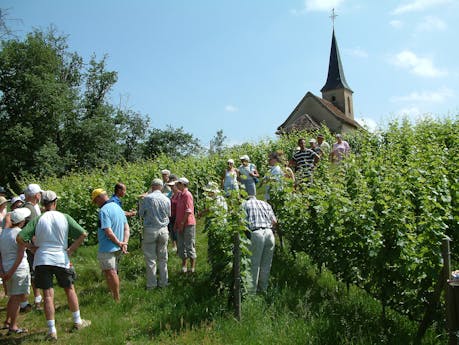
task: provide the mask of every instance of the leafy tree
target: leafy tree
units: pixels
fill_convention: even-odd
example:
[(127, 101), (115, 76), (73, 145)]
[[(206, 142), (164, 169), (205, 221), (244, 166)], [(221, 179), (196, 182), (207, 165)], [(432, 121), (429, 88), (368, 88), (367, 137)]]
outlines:
[(0, 140), (5, 164), (0, 165), (0, 184), (7, 184), (24, 174), (32, 174), (38, 177), (49, 175), (59, 176), (71, 170), (78, 170), (102, 166), (125, 159), (131, 161), (141, 157), (141, 146), (145, 140), (148, 122), (141, 114), (128, 110), (120, 111), (109, 103), (110, 92), (117, 79), (116, 72), (106, 70), (106, 55), (99, 61), (94, 55), (86, 66), (78, 53), (70, 52), (66, 37), (58, 34), (53, 27), (45, 32), (38, 30), (28, 34), (24, 40), (12, 39), (3, 41), (0, 53), (0, 125), (2, 129)]
[(150, 133), (147, 141), (145, 145), (144, 154), (144, 158), (154, 158), (162, 154), (166, 154), (174, 160), (189, 155), (193, 155), (204, 151), (198, 140), (191, 134), (184, 131), (183, 127), (178, 128), (174, 128), (168, 124), (167, 129), (163, 130), (154, 128)]

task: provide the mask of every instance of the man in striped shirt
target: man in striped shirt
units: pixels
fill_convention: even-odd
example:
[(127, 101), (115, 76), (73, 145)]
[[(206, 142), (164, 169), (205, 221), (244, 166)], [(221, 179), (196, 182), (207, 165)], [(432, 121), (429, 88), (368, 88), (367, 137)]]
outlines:
[(305, 147), (305, 139), (301, 138), (298, 141), (298, 145), (300, 149), (293, 155), (294, 166), (297, 173), (297, 179), (300, 183), (302, 180), (306, 180), (310, 183), (312, 183), (312, 175), (315, 164), (319, 161), (320, 157), (314, 150)]
[(251, 242), (250, 249), (252, 254), (251, 259), (251, 272), (252, 280), (251, 293), (261, 292), (265, 292), (267, 289), (275, 244), (274, 234), (272, 229), (276, 226), (277, 220), (271, 207), (267, 202), (257, 199), (256, 196), (251, 196), (242, 204), (247, 216), (247, 223), (250, 235)]

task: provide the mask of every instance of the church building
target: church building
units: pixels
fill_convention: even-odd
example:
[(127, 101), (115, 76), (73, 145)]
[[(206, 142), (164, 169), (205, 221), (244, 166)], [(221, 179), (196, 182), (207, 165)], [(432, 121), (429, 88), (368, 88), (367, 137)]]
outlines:
[(327, 81), (321, 90), (322, 97), (317, 96), (310, 92), (307, 93), (284, 122), (278, 128), (276, 134), (283, 134), (298, 130), (315, 130), (320, 128), (322, 124), (328, 127), (332, 133), (345, 133), (362, 127), (354, 120), (353, 97), (353, 92), (346, 81), (335, 36), (333, 28), (330, 56)]

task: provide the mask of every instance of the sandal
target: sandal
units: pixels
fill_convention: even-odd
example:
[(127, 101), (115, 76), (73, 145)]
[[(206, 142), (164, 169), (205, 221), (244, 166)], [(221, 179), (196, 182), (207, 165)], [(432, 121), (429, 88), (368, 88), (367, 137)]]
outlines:
[(15, 334), (19, 334), (28, 333), (28, 330), (26, 329), (19, 328), (14, 330), (13, 329), (9, 329), (7, 335)]

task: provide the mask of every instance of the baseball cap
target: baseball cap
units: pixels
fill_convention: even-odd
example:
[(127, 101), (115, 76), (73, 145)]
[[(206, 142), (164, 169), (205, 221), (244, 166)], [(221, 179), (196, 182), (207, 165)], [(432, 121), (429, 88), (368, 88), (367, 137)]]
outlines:
[(234, 164), (234, 160), (232, 159), (228, 159), (227, 163), (231, 163)]
[(33, 195), (42, 192), (42, 191), (41, 187), (37, 184), (29, 184), (26, 188), (24, 192), (27, 195)]
[(164, 175), (170, 175), (171, 173), (169, 170), (165, 169), (161, 171), (161, 174)]
[(316, 140), (312, 138), (312, 139), (309, 140), (309, 143), (316, 143)]
[(184, 184), (184, 185), (188, 185), (189, 184), (189, 180), (187, 178), (183, 177), (182, 177), (178, 179), (178, 182)]
[(244, 155), (240, 157), (240, 160), (245, 160), (250, 161), (250, 159), (248, 155)]
[(29, 216), (30, 216), (31, 212), (29, 209), (24, 207), (25, 208), (18, 208), (10, 212), (11, 221), (13, 224), (17, 224), (23, 221)]
[(17, 197), (13, 197), (10, 201), (11, 205), (14, 205), (16, 202), (21, 201), (19, 202), (24, 203), (23, 199), (19, 196), (15, 196)]
[(58, 198), (55, 192), (50, 190), (46, 190), (48, 191), (42, 191), (42, 202), (45, 203), (49, 203), (53, 202)]
[(157, 178), (156, 178), (152, 180), (151, 185), (154, 186), (163, 186), (163, 181), (161, 179)]
[(91, 200), (93, 201), (99, 196), (102, 194), (106, 194), (106, 191), (105, 190), (101, 188), (96, 188), (98, 189), (94, 189), (91, 194)]

